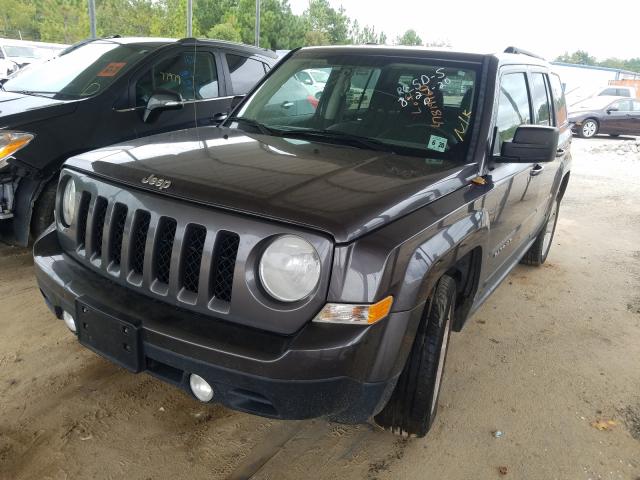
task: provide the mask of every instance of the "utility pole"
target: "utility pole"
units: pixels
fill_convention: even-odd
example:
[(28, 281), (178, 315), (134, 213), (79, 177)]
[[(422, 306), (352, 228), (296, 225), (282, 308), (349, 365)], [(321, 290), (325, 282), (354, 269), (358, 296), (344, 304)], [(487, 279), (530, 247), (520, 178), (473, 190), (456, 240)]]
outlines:
[(192, 20), (193, 4), (193, 0), (187, 0), (187, 37), (192, 37)]
[(255, 28), (255, 44), (258, 48), (260, 45), (260, 0), (256, 0), (256, 7)]
[(90, 37), (95, 39), (97, 35), (96, 30), (96, 19), (95, 4), (95, 0), (88, 0), (88, 4), (90, 24)]

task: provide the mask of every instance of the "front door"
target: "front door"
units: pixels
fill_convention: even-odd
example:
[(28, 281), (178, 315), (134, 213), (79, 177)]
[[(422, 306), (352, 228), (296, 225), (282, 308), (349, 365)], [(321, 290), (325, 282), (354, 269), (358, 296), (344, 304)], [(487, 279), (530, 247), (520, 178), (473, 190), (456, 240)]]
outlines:
[[(219, 115), (229, 111), (231, 100), (224, 89), (223, 77), (219, 58), (214, 51), (200, 47), (189, 46), (176, 48), (164, 52), (134, 74), (129, 83), (129, 107), (117, 111), (118, 120), (121, 125), (125, 125), (135, 131), (135, 137), (144, 137), (154, 134), (216, 123)], [(162, 111), (150, 121), (143, 121), (144, 113), (148, 102), (153, 94), (161, 91), (171, 91), (179, 94), (182, 99), (182, 104), (180, 109)]]
[[(520, 247), (530, 236), (537, 223), (538, 184), (535, 180), (536, 176), (536, 165), (527, 163), (496, 163), (490, 174), (494, 188), (488, 195), (487, 202), (490, 218), (489, 246), (486, 261), (492, 276), (486, 280), (490, 285), (506, 271), (522, 252)], [(503, 142), (512, 140), (516, 130), (520, 125), (532, 123), (527, 76), (524, 71), (511, 69), (501, 74), (498, 96), (499, 100), (495, 122), (497, 129), (494, 154), (499, 154)]]

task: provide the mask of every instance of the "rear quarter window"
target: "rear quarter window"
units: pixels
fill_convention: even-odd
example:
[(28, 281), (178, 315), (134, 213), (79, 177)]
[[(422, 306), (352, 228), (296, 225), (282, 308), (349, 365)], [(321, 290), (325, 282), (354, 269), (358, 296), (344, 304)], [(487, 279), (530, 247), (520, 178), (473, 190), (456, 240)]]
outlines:
[(226, 54), (226, 57), (230, 74), (233, 93), (237, 95), (243, 95), (249, 92), (253, 87), (265, 74), (265, 69), (263, 63), (257, 60), (247, 57), (231, 54)]

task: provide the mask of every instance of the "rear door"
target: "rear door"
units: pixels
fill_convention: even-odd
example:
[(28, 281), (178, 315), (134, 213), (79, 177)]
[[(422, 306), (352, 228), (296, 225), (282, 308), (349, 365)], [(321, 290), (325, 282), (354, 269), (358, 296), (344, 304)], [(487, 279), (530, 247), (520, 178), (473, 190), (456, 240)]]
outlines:
[(629, 134), (633, 135), (640, 136), (640, 101), (632, 100), (632, 121), (630, 124), (630, 129)]
[(616, 101), (609, 106), (609, 109), (614, 108), (618, 110), (606, 110), (604, 114), (604, 119), (603, 123), (606, 133), (621, 134), (631, 134), (634, 130), (633, 124), (634, 120), (633, 109), (632, 105), (633, 101), (630, 99)]
[[(539, 228), (546, 219), (554, 192), (554, 185), (559, 174), (560, 162), (568, 152), (571, 140), (571, 134), (566, 115), (566, 107), (561, 117), (556, 114), (553, 101), (554, 95), (560, 99), (560, 105), (562, 105), (562, 91), (559, 78), (555, 75), (549, 76), (547, 71), (543, 69), (532, 68), (529, 73), (531, 88), (531, 99), (535, 123), (542, 126), (557, 126), (560, 131), (559, 143), (555, 158), (549, 162), (535, 164), (532, 170), (532, 180), (538, 193), (537, 211), (534, 225), (533, 234), (537, 233)], [(553, 77), (556, 84), (555, 94), (552, 90), (550, 82)]]

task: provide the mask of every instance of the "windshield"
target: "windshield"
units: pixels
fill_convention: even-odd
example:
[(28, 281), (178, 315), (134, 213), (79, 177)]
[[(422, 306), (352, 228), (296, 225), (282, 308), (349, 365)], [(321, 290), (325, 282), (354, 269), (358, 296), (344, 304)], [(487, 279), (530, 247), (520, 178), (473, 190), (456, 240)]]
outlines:
[(95, 95), (103, 91), (128, 69), (142, 58), (148, 50), (146, 46), (124, 45), (108, 41), (94, 41), (73, 50), (68, 53), (40, 64), (34, 65), (7, 81), (3, 86), (6, 91), (52, 95), (56, 98), (67, 99), (89, 97)]
[[(462, 160), (466, 152), (472, 123), (478, 65), (425, 59), (386, 57), (375, 55), (327, 55), (303, 50), (283, 64), (253, 93), (234, 118), (240, 117), (239, 121), (230, 124), (238, 128), (251, 128), (274, 135), (305, 137), (305, 135), (330, 142), (351, 141), (351, 145), (361, 148), (382, 147), (405, 154)], [(308, 88), (300, 74), (301, 71), (325, 72), (328, 80), (316, 90)]]
[(41, 57), (41, 56), (37, 49), (33, 47), (23, 46), (4, 45), (4, 49), (8, 57), (20, 57), (37, 59)]

